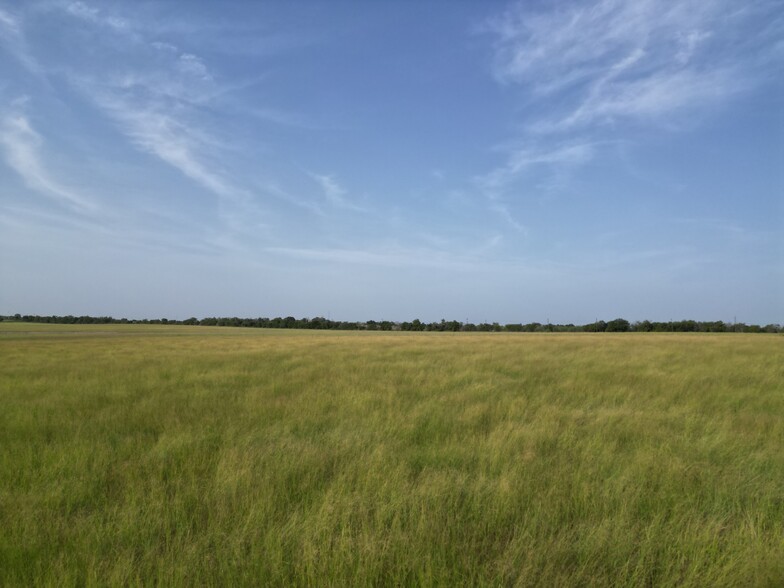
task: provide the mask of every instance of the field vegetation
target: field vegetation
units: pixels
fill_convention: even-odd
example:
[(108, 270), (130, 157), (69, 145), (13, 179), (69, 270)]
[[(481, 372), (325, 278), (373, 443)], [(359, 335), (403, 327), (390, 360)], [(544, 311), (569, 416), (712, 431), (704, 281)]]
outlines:
[(539, 333), (425, 333), (244, 329), (156, 325), (52, 325), (4, 322), (0, 332), (0, 585), (263, 585), (784, 586), (784, 337), (775, 334)]

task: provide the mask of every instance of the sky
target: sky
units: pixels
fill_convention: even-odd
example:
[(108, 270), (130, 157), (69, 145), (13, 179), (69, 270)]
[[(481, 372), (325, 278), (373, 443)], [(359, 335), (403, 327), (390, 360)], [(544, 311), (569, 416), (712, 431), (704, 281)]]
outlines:
[(322, 316), (338, 320), (435, 320), (584, 323), (598, 319), (715, 320), (784, 324), (784, 1), (683, 1), (635, 0), (487, 2), (263, 2), (0, 0), (0, 314), (83, 314), (135, 318)]

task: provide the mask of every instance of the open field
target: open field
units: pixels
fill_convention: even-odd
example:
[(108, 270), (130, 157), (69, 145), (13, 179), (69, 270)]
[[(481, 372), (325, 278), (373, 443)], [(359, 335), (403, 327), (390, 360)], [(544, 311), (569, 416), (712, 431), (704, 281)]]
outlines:
[(303, 585), (784, 586), (784, 337), (776, 335), (365, 333), (152, 326), (0, 324), (0, 585)]

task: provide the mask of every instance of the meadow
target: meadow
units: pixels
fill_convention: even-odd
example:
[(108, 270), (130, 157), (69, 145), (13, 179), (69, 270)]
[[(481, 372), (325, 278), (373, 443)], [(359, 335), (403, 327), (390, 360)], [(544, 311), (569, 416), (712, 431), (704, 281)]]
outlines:
[(121, 325), (39, 325), (0, 322), (0, 586), (166, 585), (457, 586), (784, 586), (784, 337), (779, 335), (709, 334), (634, 334), (376, 333)]

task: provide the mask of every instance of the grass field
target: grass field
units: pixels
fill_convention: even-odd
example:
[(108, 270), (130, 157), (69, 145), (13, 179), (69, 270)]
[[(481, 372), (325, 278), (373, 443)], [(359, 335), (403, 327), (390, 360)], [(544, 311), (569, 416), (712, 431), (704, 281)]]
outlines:
[(784, 586), (784, 337), (775, 335), (342, 333), (169, 326), (73, 326), (0, 323), (0, 585), (261, 585)]

